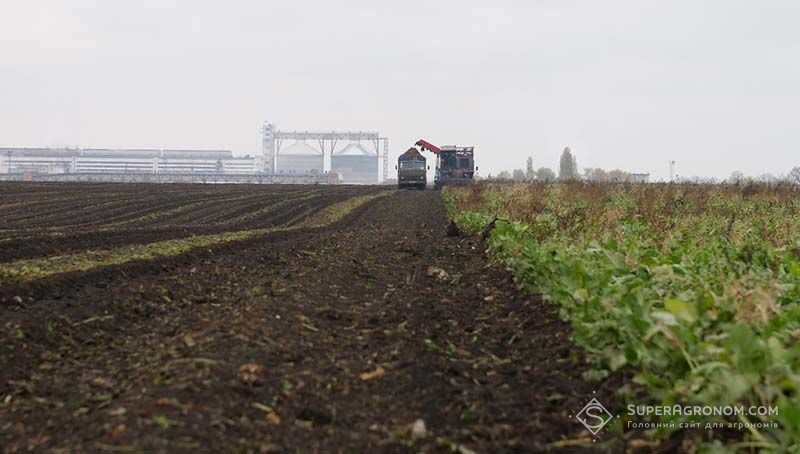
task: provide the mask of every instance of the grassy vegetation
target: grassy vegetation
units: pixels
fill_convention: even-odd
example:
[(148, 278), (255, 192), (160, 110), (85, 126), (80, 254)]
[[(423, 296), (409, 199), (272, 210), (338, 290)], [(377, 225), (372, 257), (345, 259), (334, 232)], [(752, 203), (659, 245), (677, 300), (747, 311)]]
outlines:
[(148, 260), (164, 257), (173, 257), (193, 249), (254, 238), (278, 231), (288, 231), (303, 228), (318, 228), (338, 222), (355, 209), (371, 200), (388, 195), (389, 191), (370, 195), (353, 197), (344, 201), (332, 204), (297, 225), (271, 228), (245, 230), (215, 234), (193, 236), (144, 244), (129, 245), (106, 250), (88, 251), (72, 254), (20, 260), (9, 263), (0, 264), (0, 285), (8, 285), (24, 281), (46, 277), (55, 274), (76, 271), (85, 271), (101, 266), (118, 265), (133, 261)]
[[(447, 188), (444, 195), (452, 216), (462, 228), (478, 231), (497, 218), (489, 240), (489, 252), (508, 267), (523, 288), (545, 296), (560, 305), (562, 316), (572, 322), (575, 342), (585, 349), (595, 365), (586, 378), (599, 380), (620, 369), (634, 372), (634, 379), (619, 392), (624, 400), (634, 404), (777, 406), (780, 414), (762, 417), (662, 416), (660, 422), (674, 421), (678, 431), (680, 422), (778, 422), (779, 428), (753, 428), (749, 430), (697, 431), (704, 449), (761, 448), (773, 451), (800, 451), (800, 196), (795, 187), (667, 185), (597, 185), (578, 184), (489, 184)], [(659, 429), (651, 435), (663, 437), (668, 429)]]

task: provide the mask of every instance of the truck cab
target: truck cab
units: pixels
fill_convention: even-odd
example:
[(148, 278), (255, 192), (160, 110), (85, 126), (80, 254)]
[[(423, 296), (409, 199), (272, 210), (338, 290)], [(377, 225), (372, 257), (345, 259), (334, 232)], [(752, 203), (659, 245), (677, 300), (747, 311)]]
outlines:
[(426, 159), (419, 151), (412, 147), (404, 153), (398, 159), (398, 163), (396, 168), (398, 173), (398, 189), (410, 188), (425, 189), (427, 184), (427, 177), (426, 172), (427, 168)]

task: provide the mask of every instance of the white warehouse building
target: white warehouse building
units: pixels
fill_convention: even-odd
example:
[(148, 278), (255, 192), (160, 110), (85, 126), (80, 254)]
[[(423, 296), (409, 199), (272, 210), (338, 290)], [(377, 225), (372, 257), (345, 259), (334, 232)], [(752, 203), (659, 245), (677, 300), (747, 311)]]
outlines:
[(255, 157), (235, 157), (230, 150), (177, 150), (155, 149), (80, 149), (58, 148), (0, 148), (0, 173), (58, 174), (63, 173), (252, 173), (256, 171)]

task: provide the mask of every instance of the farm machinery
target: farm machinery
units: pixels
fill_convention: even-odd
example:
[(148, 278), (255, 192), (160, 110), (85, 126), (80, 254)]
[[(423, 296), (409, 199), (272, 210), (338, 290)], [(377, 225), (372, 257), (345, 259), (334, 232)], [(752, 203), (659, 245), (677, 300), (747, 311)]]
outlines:
[(427, 178), (426, 171), (430, 168), (426, 166), (426, 158), (415, 148), (411, 148), (399, 156), (397, 168), (398, 172), (398, 189), (410, 188), (425, 189), (427, 184)]
[[(434, 184), (435, 189), (440, 189), (443, 185), (473, 182), (474, 174), (477, 169), (474, 164), (474, 147), (461, 147), (452, 145), (440, 147), (420, 138), (415, 144), (422, 151), (429, 151), (436, 156), (436, 162)], [(412, 182), (419, 186), (420, 182), (418, 174), (411, 179), (411, 166), (407, 164), (408, 172), (403, 171), (403, 162), (413, 159), (418, 163), (421, 157), (422, 167), (417, 164), (414, 168), (416, 172), (425, 168), (425, 158), (413, 147), (399, 157), (398, 166), (398, 186), (402, 188)], [(424, 189), (426, 182), (423, 175), (421, 184)]]

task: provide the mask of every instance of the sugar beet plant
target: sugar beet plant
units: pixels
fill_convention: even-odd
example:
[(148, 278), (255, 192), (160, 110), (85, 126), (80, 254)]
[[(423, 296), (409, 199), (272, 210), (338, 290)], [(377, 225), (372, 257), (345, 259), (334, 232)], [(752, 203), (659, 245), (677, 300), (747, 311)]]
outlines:
[[(738, 430), (697, 431), (697, 450), (763, 449), (769, 451), (800, 451), (800, 197), (800, 191), (792, 187), (668, 185), (593, 185), (573, 183), (548, 185), (516, 185), (484, 184), (446, 189), (445, 198), (454, 220), (463, 228), (478, 230), (497, 218), (489, 240), (489, 252), (508, 267), (524, 290), (541, 294), (560, 305), (562, 316), (572, 322), (575, 342), (585, 350), (595, 366), (586, 377), (597, 380), (622, 369), (634, 372), (633, 380), (619, 392), (629, 403), (674, 406), (778, 406), (778, 415), (692, 416), (694, 422), (749, 424), (749, 428)], [(664, 436), (666, 431), (679, 429), (686, 416), (661, 416), (660, 422), (674, 422), (674, 429), (659, 429), (651, 435)]]

